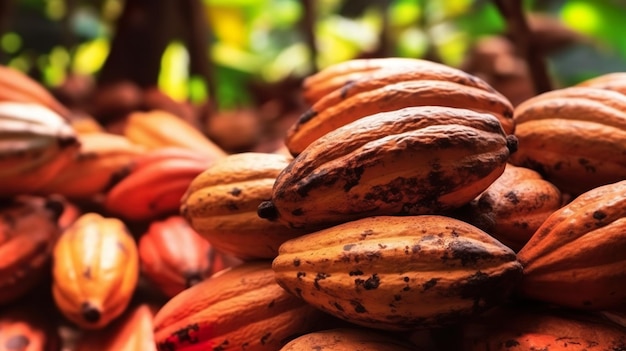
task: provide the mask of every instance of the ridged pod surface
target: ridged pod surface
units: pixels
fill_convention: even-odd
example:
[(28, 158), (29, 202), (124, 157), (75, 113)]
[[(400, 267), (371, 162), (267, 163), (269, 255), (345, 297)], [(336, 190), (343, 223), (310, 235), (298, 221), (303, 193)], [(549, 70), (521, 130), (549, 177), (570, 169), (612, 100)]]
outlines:
[(207, 278), (215, 271), (221, 270), (222, 266), (211, 244), (197, 233), (184, 218), (177, 216), (171, 216), (165, 219), (151, 221), (147, 231), (140, 237), (138, 246), (141, 270), (165, 295), (172, 297), (189, 287)]
[(589, 314), (571, 310), (556, 309), (541, 305), (535, 306), (520, 305), (516, 306), (508, 306), (498, 307), (488, 312), (479, 318), (463, 325), (461, 338), (463, 346), (459, 346), (457, 350), (476, 351), (510, 351), (533, 350), (566, 351), (614, 351), (626, 349), (626, 329), (605, 319)]
[[(506, 133), (510, 134), (514, 132), (513, 113), (513, 108), (510, 102), (501, 94), (485, 87), (481, 87), (477, 84), (467, 85), (453, 81), (441, 80), (414, 79), (410, 73), (381, 72), (379, 76), (375, 76), (351, 83), (339, 90), (333, 92), (323, 98), (302, 114), (298, 121), (290, 127), (286, 136), (285, 143), (293, 155), (297, 155), (315, 140), (335, 129), (366, 116), (381, 112), (392, 111), (408, 107), (419, 106), (443, 106), (461, 108), (490, 113), (497, 117)], [(455, 81), (464, 81), (459, 78)], [(418, 73), (413, 75), (419, 77)]]
[(292, 157), (278, 154), (247, 152), (227, 156), (217, 161), (194, 179), (191, 183), (182, 199), (181, 213), (196, 231), (204, 237), (217, 249), (246, 260), (262, 258), (270, 259), (276, 256), (279, 245), (286, 240), (301, 235), (302, 231), (288, 228), (279, 223), (272, 222), (259, 218), (256, 211), (261, 202), (271, 197), (272, 188), (278, 174), (289, 165)]
[(136, 111), (131, 113), (126, 120), (124, 127), (123, 134), (134, 143), (144, 146), (149, 149), (157, 149), (167, 147), (177, 147), (186, 148), (194, 151), (212, 160), (220, 158), (226, 155), (225, 151), (204, 135), (201, 131), (191, 124), (180, 117), (169, 112), (161, 110), (152, 110), (148, 111)]
[(320, 320), (324, 315), (298, 298), (290, 294), (277, 285), (270, 261), (253, 261), (225, 270), (182, 292), (170, 300), (160, 309), (155, 317), (155, 339), (158, 351), (202, 351), (211, 350), (232, 351), (236, 350), (257, 351), (274, 351), (279, 349), (294, 336), (315, 330), (320, 327)]
[(23, 72), (4, 65), (0, 65), (0, 101), (33, 104), (40, 105), (53, 111), (64, 119), (69, 120), (71, 116), (71, 112), (62, 104), (41, 84)]
[(57, 221), (63, 209), (63, 205), (59, 202), (38, 197), (19, 196), (14, 198), (7, 204), (0, 206), (0, 305), (5, 305), (11, 303), (32, 289), (45, 277), (48, 271), (53, 247), (60, 233), (60, 229)]
[(323, 330), (306, 334), (296, 338), (279, 350), (282, 351), (292, 351), (317, 350), (322, 351), (326, 350), (339, 351), (407, 351), (414, 350), (413, 346), (399, 340), (397, 336), (388, 335), (374, 330), (363, 328), (353, 327), (351, 328), (346, 327)]
[(126, 173), (106, 192), (103, 205), (106, 210), (123, 219), (134, 221), (149, 221), (178, 213), (181, 199), (192, 180), (209, 167), (215, 160), (196, 151), (180, 147), (165, 147), (148, 151), (136, 158), (134, 163)]
[(519, 251), (526, 243), (539, 227), (550, 215), (561, 207), (563, 203), (562, 194), (553, 184), (542, 178), (540, 174), (528, 168), (515, 166), (509, 163), (500, 177), (495, 181), (479, 196), (468, 205), (461, 218), (477, 226), (496, 238), (500, 241), (514, 250)]
[(588, 79), (577, 84), (576, 86), (581, 87), (587, 87), (596, 88), (614, 91), (626, 94), (626, 72), (612, 72)]
[(526, 167), (536, 170), (562, 191), (575, 196), (599, 186), (626, 179), (626, 102), (626, 96), (614, 91), (585, 87), (571, 87), (552, 91), (534, 97), (517, 106), (515, 110), (516, 134), (519, 141), (519, 150), (509, 161), (515, 165)]
[(105, 132), (93, 132), (78, 135), (78, 139), (81, 145), (80, 151), (64, 169), (55, 176), (39, 190), (40, 193), (49, 194), (59, 194), (71, 199), (92, 199), (98, 195), (103, 195), (108, 189), (109, 185), (113, 183), (119, 175), (131, 168), (136, 158), (146, 151), (144, 147), (133, 143), (123, 136)]
[(139, 274), (139, 262), (136, 244), (123, 222), (116, 218), (103, 217), (96, 213), (90, 212), (84, 214), (61, 235), (54, 248), (53, 255), (53, 279), (52, 290), (55, 303), (64, 316), (84, 329), (101, 329), (123, 313), (126, 309), (135, 290)]
[(70, 164), (73, 159), (78, 153), (80, 145), (76, 134), (67, 121), (59, 115), (46, 107), (30, 103), (0, 102), (0, 197), (36, 193), (45, 183), (49, 181), (66, 166)]
[(407, 108), (364, 117), (337, 129), (314, 142), (279, 174), (273, 187), (271, 200), (261, 203), (258, 210), (259, 216), (296, 228), (316, 229), (338, 223), (374, 215), (401, 215), (434, 214), (457, 208), (470, 202), (502, 174), (510, 154), (515, 151), (516, 139), (505, 134), (497, 118), (493, 115), (465, 109), (433, 106)]
[(366, 79), (370, 76), (390, 70), (399, 71), (415, 71), (426, 72), (425, 75), (430, 74), (427, 72), (438, 72), (442, 74), (448, 74), (452, 76), (460, 76), (459, 70), (436, 62), (421, 59), (401, 57), (387, 57), (383, 58), (352, 59), (340, 62), (328, 66), (312, 75), (305, 78), (302, 84), (302, 94), (305, 101), (311, 105), (330, 93), (353, 81)]
[(153, 324), (154, 308), (146, 304), (141, 304), (131, 308), (123, 315), (104, 329), (84, 331), (78, 340), (74, 351), (156, 351), (156, 345), (154, 341), (153, 328)]
[(582, 309), (606, 310), (626, 308), (626, 228), (626, 180), (599, 187), (582, 194), (547, 218), (517, 255), (524, 268), (524, 276), (519, 292), (525, 297), (564, 306)]
[(372, 328), (390, 330), (410, 330), (458, 323), (465, 317), (477, 314), (505, 300), (521, 279), (522, 268), (513, 251), (479, 229), (459, 220), (443, 216), (424, 215), (420, 216), (384, 216), (370, 217), (342, 224), (290, 240), (281, 245), (279, 253), (272, 265), (278, 284), (311, 305), (348, 322)]

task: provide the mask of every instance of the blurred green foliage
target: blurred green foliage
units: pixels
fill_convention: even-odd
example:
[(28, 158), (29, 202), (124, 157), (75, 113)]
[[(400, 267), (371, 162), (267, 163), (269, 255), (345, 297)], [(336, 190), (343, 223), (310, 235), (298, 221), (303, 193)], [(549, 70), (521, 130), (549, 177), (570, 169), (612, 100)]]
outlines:
[[(423, 58), (433, 56), (452, 66), (459, 66), (474, 43), (482, 37), (503, 33), (506, 24), (491, 1), (483, 0), (398, 0), (382, 1), (314, 0), (316, 9), (314, 30), (319, 51), (316, 63), (320, 68), (373, 51), (379, 46), (383, 17), (387, 15), (389, 38), (392, 44), (390, 55)], [(216, 68), (217, 98), (224, 106), (251, 102), (246, 89), (247, 83), (252, 80), (274, 83), (290, 77), (303, 77), (311, 73), (310, 55), (300, 25), (304, 10), (300, 0), (203, 0), (209, 30), (214, 38), (206, 48)], [(9, 26), (0, 36), (0, 62), (28, 72), (36, 67), (42, 74), (41, 81), (50, 86), (59, 85), (69, 73), (96, 75), (106, 59), (115, 23), (123, 8), (123, 0), (78, 1), (71, 17), (64, 22), (68, 9), (64, 0), (19, 0)], [(547, 14), (559, 19), (567, 26), (589, 37), (591, 43), (550, 57), (551, 71), (557, 80), (566, 84), (573, 84), (583, 79), (611, 71), (626, 70), (626, 36), (618, 29), (626, 20), (626, 3), (622, 0), (525, 1), (526, 11)], [(159, 85), (165, 92), (178, 99), (203, 100), (210, 94), (202, 82), (188, 74), (189, 55), (181, 42), (172, 42), (163, 54)], [(381, 12), (379, 5), (385, 1), (389, 4), (386, 12)]]

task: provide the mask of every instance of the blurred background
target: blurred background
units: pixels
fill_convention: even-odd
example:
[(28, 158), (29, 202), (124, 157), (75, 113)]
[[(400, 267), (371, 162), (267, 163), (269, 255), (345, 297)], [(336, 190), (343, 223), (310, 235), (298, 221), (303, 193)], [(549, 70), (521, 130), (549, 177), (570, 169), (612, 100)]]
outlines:
[[(461, 68), (486, 80), (516, 104), (534, 94), (525, 63), (517, 54), (505, 20), (492, 1), (484, 0), (187, 0), (90, 0), (0, 0), (0, 63), (26, 72), (49, 88), (66, 105), (104, 121), (111, 121), (133, 109), (166, 108), (211, 130), (223, 126), (208, 119), (216, 113), (252, 109), (255, 114), (274, 121), (290, 113), (298, 114), (298, 90), (303, 78), (328, 65), (353, 58), (398, 56), (428, 59)], [(534, 50), (546, 58), (549, 72), (554, 87), (567, 86), (604, 73), (626, 70), (626, 37), (620, 29), (626, 21), (626, 0), (543, 0), (523, 2)], [(250, 117), (235, 117), (228, 120), (243, 120)]]

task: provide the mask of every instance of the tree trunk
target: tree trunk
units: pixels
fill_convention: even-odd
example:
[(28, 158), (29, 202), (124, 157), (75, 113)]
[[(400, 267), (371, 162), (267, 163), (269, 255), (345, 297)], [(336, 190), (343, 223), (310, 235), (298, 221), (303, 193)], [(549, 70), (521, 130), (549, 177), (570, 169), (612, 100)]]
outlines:
[(178, 13), (174, 6), (177, 0), (162, 0), (158, 1), (144, 0), (126, 0), (123, 12), (116, 24), (116, 31), (112, 41), (110, 52), (98, 77), (98, 85), (101, 86), (122, 81), (130, 81), (142, 88), (155, 86), (158, 82), (162, 54), (172, 38), (175, 30), (171, 24), (176, 23), (175, 18)]

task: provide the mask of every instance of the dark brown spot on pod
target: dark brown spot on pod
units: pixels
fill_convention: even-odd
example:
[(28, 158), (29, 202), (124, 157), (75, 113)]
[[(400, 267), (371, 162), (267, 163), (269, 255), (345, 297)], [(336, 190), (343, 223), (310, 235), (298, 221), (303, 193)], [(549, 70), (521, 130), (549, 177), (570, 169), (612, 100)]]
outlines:
[(374, 231), (370, 229), (366, 230), (360, 234), (359, 240), (364, 240), (369, 236), (375, 233), (374, 232)]
[(257, 209), (257, 213), (260, 218), (271, 220), (275, 220), (277, 219), (279, 214), (277, 209), (272, 201), (264, 201), (260, 203)]
[(378, 288), (378, 287), (380, 284), (380, 279), (377, 274), (374, 274), (364, 282), (363, 287), (367, 290), (372, 290)]
[(422, 285), (423, 286), (423, 290), (425, 291), (435, 286), (436, 286), (437, 283), (439, 279), (437, 278), (433, 278), (429, 280)]
[(242, 190), (236, 187), (234, 187), (229, 193), (234, 196), (239, 196), (242, 192)]
[(357, 313), (366, 313), (367, 311), (367, 309), (358, 301), (354, 300), (350, 300), (350, 304), (354, 307), (354, 311)]
[(89, 265), (83, 272), (83, 276), (84, 278), (89, 280), (92, 279), (91, 271), (91, 267)]
[(519, 200), (515, 191), (510, 191), (504, 195), (505, 198), (513, 204), (518, 204), (519, 202)]
[(359, 184), (362, 174), (363, 176), (364, 170), (364, 166), (360, 166), (352, 168), (346, 168), (344, 176), (344, 178), (346, 182), (344, 186), (344, 191), (347, 192), (355, 186)]
[[(179, 343), (184, 343), (195, 344), (199, 342), (198, 337), (192, 336), (192, 332), (199, 332), (199, 324), (190, 324), (174, 332), (174, 336), (177, 338)], [(225, 340), (224, 343), (228, 344), (228, 340)]]
[(309, 109), (306, 111), (301, 115), (300, 116), (297, 122), (297, 124), (304, 124), (306, 123), (316, 116), (318, 113), (312, 109)]
[(593, 166), (589, 160), (584, 158), (580, 158), (578, 161), (581, 166), (583, 166), (586, 172), (594, 173), (596, 172), (596, 168)]
[(473, 266), (480, 260), (490, 259), (493, 258), (493, 254), (484, 247), (474, 243), (466, 241), (455, 241), (450, 243), (448, 247), (451, 250), (453, 258), (461, 260), (461, 265), (464, 266), (470, 265)]
[(599, 211), (594, 211), (592, 215), (594, 219), (598, 220), (599, 221), (605, 218), (606, 218), (607, 215), (603, 212), (598, 210)]
[(211, 350), (213, 351), (223, 351), (227, 349), (229, 344), (229, 340), (226, 339), (220, 344), (216, 346)]
[(319, 272), (321, 273), (317, 273), (316, 277), (314, 279), (314, 287), (318, 290), (322, 289), (321, 288), (318, 281), (323, 280), (330, 276), (330, 275), (325, 273)]
[(348, 92), (356, 82), (353, 80), (349, 80), (341, 87), (340, 94), (341, 98), (344, 99), (347, 97), (348, 93)]
[(336, 175), (330, 174), (328, 170), (321, 170), (314, 172), (310, 173), (306, 178), (300, 181), (296, 185), (296, 192), (301, 198), (306, 198), (311, 190), (318, 188), (329, 187), (335, 184), (335, 183), (342, 178)]
[(264, 334), (261, 338), (260, 341), (262, 345), (265, 345), (271, 336), (271, 333), (272, 332)]

